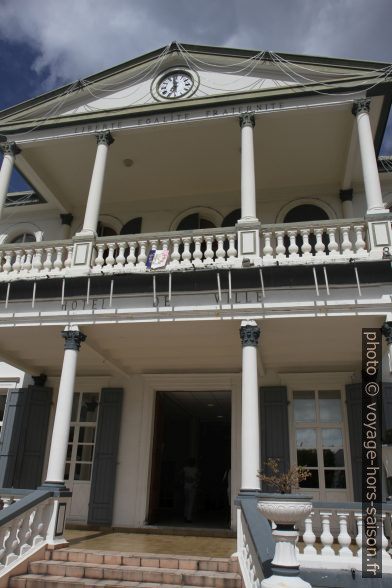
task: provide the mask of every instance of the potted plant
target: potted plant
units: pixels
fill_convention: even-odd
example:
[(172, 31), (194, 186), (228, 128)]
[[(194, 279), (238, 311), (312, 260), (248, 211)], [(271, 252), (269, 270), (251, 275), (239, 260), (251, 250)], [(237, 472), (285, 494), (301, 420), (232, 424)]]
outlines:
[(267, 519), (275, 524), (272, 534), (276, 544), (274, 558), (271, 564), (273, 575), (261, 582), (262, 588), (282, 588), (286, 586), (292, 588), (310, 588), (309, 584), (303, 581), (299, 576), (299, 565), (295, 551), (295, 544), (298, 537), (298, 531), (296, 527), (301, 522), (309, 515), (312, 509), (311, 497), (301, 494), (293, 494), (292, 490), (299, 487), (300, 483), (305, 480), (311, 475), (309, 469), (303, 466), (293, 466), (286, 472), (281, 472), (279, 459), (269, 459), (264, 463), (264, 467), (258, 474), (259, 478), (277, 491), (272, 493), (262, 493), (257, 506), (260, 511)]

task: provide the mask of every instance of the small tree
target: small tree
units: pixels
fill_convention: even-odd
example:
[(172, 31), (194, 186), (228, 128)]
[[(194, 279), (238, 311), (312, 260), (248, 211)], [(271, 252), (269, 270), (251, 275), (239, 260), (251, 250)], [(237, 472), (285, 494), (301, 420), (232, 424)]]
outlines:
[(304, 466), (293, 466), (285, 473), (281, 473), (279, 466), (280, 460), (269, 458), (264, 463), (263, 469), (258, 473), (258, 477), (264, 482), (276, 489), (281, 493), (285, 493), (290, 494), (293, 488), (299, 487), (300, 483), (308, 478), (311, 474), (310, 470)]

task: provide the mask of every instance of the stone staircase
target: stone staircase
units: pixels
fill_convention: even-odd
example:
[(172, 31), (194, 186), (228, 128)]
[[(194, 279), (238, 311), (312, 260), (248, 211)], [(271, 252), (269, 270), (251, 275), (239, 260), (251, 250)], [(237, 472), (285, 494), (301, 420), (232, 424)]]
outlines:
[(179, 586), (184, 587), (239, 588), (243, 587), (237, 558), (213, 558), (190, 556), (143, 554), (108, 552), (67, 548), (51, 551), (46, 551), (44, 560), (30, 562), (28, 573), (11, 578), (9, 584), (10, 588), (53, 588), (57, 587), (74, 588), (99, 586), (106, 587), (126, 587), (155, 588), (164, 585), (174, 588)]

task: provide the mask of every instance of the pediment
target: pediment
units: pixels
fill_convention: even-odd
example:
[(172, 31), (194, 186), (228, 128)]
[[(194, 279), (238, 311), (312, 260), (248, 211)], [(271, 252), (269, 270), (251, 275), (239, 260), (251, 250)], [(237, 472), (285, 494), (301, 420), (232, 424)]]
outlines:
[[(165, 103), (184, 103), (188, 106), (216, 97), (229, 96), (256, 95), (261, 97), (284, 92), (292, 93), (307, 87), (333, 88), (335, 83), (372, 77), (378, 64), (365, 65), (360, 62), (291, 56), (266, 52), (256, 52), (180, 45), (176, 43), (169, 47), (146, 55), (119, 66), (74, 83), (67, 87), (32, 100), (0, 113), (0, 121), (6, 124), (19, 121), (60, 119), (104, 113), (144, 108)], [(175, 82), (177, 95), (170, 94), (170, 88)], [(173, 81), (176, 74), (177, 82)]]

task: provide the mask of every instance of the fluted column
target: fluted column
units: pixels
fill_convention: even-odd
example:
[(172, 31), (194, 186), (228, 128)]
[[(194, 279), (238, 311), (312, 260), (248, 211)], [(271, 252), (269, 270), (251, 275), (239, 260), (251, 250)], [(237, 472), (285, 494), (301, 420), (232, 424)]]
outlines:
[(241, 138), (241, 219), (237, 222), (241, 223), (248, 222), (257, 222), (256, 209), (255, 165), (254, 164), (254, 144), (253, 131), (255, 124), (255, 118), (253, 114), (247, 113), (240, 116)]
[(260, 433), (259, 410), (258, 372), (257, 359), (257, 347), (260, 334), (260, 330), (255, 321), (250, 320), (241, 322), (240, 335), (242, 346), (242, 415), (241, 438), (241, 491), (253, 490), (260, 490), (260, 481), (258, 477), (258, 473), (260, 469)]
[(62, 331), (61, 335), (65, 340), (65, 349), (55, 415), (46, 480), (44, 485), (64, 486), (64, 475), (70, 426), (74, 392), (78, 353), (82, 342), (86, 339), (86, 336), (75, 327)]
[(15, 142), (6, 142), (1, 144), (0, 145), (0, 149), (3, 154), (3, 160), (0, 171), (0, 216), (1, 218), (4, 207), (5, 202), (8, 192), (11, 178), (16, 156), (21, 151)]
[(367, 206), (367, 214), (377, 214), (386, 212), (383, 202), (373, 139), (369, 116), (370, 104), (370, 99), (361, 99), (354, 103), (352, 111), (356, 118), (363, 174)]
[(341, 189), (339, 194), (342, 205), (342, 208), (343, 218), (353, 218), (353, 207), (352, 203), (353, 195), (353, 189), (351, 188), (349, 189)]
[(81, 233), (87, 235), (96, 235), (97, 226), (100, 210), (107, 157), (109, 146), (115, 141), (109, 131), (105, 131), (97, 134), (97, 148), (94, 166), (90, 186), (87, 202), (83, 226)]

